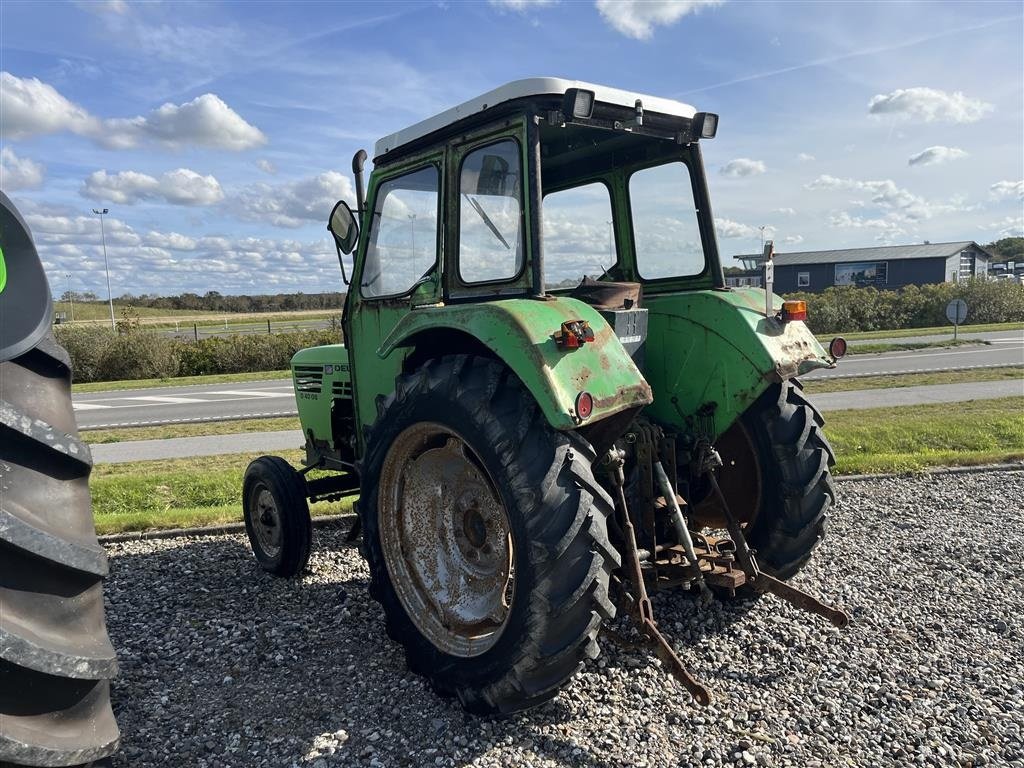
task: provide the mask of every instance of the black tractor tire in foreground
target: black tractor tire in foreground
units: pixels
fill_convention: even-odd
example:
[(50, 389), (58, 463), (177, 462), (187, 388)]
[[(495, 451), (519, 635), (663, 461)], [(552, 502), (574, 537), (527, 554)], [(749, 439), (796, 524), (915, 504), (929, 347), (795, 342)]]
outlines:
[(796, 574), (809, 560), (813, 551), (824, 538), (828, 511), (835, 501), (835, 489), (830, 470), (834, 463), (834, 454), (823, 431), (824, 420), (818, 411), (807, 401), (798, 382), (788, 381), (771, 388), (744, 416), (744, 423), (758, 458), (761, 481), (760, 505), (752, 524), (746, 532), (748, 542), (755, 551), (759, 566), (776, 577), (786, 579)]
[(109, 699), (109, 681), (117, 672), (117, 661), (105, 628), (102, 582), (108, 571), (107, 558), (95, 535), (88, 482), (93, 462), (88, 446), (79, 439), (70, 397), (70, 359), (49, 334), (29, 350), (0, 364), (0, 765), (61, 766), (88, 764), (114, 752), (120, 739)]
[(243, 514), (246, 531), (256, 559), (265, 570), (277, 576), (289, 578), (300, 574), (308, 563), (312, 542), (312, 525), (307, 501), (304, 478), (284, 459), (274, 456), (261, 456), (250, 463), (244, 475), (243, 488)]
[[(614, 509), (610, 498), (594, 479), (591, 466), (595, 458), (592, 447), (578, 436), (552, 430), (519, 379), (498, 361), (460, 354), (426, 362), (422, 367), (397, 379), (395, 393), (379, 403), (380, 417), (368, 433), (368, 451), (361, 469), (364, 495), (358, 506), (364, 529), (363, 548), (370, 567), (371, 596), (383, 605), (388, 636), (404, 647), (409, 669), (429, 679), (439, 695), (457, 696), (466, 710), (478, 714), (510, 713), (537, 706), (553, 698), (583, 664), (598, 655), (597, 635), (603, 621), (615, 615), (607, 593), (611, 571), (619, 565), (619, 557), (607, 538), (607, 517)], [(501, 630), (486, 650), (473, 656), (443, 651), (418, 628), (396, 591), (382, 539), (381, 503), (405, 493), (405, 473), (391, 482), (381, 474), (390, 452), (402, 436), (426, 423), (455, 436), (487, 481), (507, 520), (511, 557), (509, 592)], [(441, 538), (432, 530), (425, 535)]]

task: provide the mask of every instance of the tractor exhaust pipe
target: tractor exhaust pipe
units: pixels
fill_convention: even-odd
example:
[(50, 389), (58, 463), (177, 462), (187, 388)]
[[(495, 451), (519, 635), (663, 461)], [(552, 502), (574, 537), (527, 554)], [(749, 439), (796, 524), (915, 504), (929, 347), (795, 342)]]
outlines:
[(365, 150), (361, 149), (354, 154), (352, 161), (352, 168), (356, 190), (357, 214), (362, 215), (364, 208), (364, 197), (363, 174), (364, 164), (367, 158), (367, 154)]

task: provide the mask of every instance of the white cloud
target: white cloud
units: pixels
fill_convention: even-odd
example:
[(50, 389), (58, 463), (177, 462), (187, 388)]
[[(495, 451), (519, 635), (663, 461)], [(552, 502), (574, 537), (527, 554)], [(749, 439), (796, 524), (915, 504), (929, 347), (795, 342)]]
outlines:
[(968, 153), (961, 149), (954, 147), (948, 147), (940, 145), (936, 145), (925, 149), (908, 157), (908, 165), (932, 165), (945, 163), (949, 161), (967, 157)]
[(1024, 198), (1024, 181), (1016, 181), (1004, 180), (991, 185), (990, 190), (992, 195), (998, 198), (1008, 198), (1013, 197)]
[(188, 252), (196, 250), (198, 244), (197, 240), (182, 234), (174, 232), (170, 232), (164, 233), (156, 231), (151, 231), (146, 234), (143, 241), (146, 246), (172, 251), (177, 251)]
[(783, 243), (787, 245), (797, 245), (803, 242), (805, 238), (801, 235), (797, 234), (795, 235), (790, 235), (783, 238)]
[(721, 5), (724, 0), (596, 0), (595, 6), (605, 22), (624, 35), (639, 40), (645, 40), (651, 37), (656, 26), (670, 26), (686, 15), (697, 12), (703, 8)]
[(806, 190), (853, 190), (869, 192), (872, 202), (883, 208), (900, 210), (909, 218), (926, 218), (924, 199), (898, 186), (891, 180), (863, 181), (846, 178), (838, 178), (826, 174), (805, 185)]
[(555, 0), (489, 0), (489, 4), (493, 7), (505, 10), (509, 10), (521, 13), (537, 8), (555, 5)]
[(898, 89), (886, 94), (874, 95), (867, 106), (870, 114), (893, 114), (933, 122), (973, 123), (979, 120), (993, 110), (993, 106), (981, 100), (969, 98), (961, 92), (948, 93), (942, 90), (924, 87), (915, 87), (906, 89)]
[(277, 168), (273, 162), (264, 158), (262, 158), (256, 161), (256, 166), (265, 173), (272, 175), (276, 175), (277, 171)]
[(815, 156), (807, 153), (802, 152), (797, 155), (798, 161), (803, 162), (811, 162), (815, 160)]
[(204, 176), (190, 169), (180, 168), (164, 174), (158, 179), (149, 175), (132, 171), (124, 171), (110, 175), (104, 170), (94, 172), (86, 179), (80, 192), (85, 197), (99, 201), (131, 205), (142, 200), (162, 200), (169, 203), (183, 205), (211, 205), (221, 201), (225, 196), (217, 179), (211, 175)]
[(68, 131), (83, 134), (88, 134), (98, 129), (100, 122), (81, 107), (69, 101), (50, 85), (35, 78), (21, 79), (5, 71), (0, 73), (0, 131), (6, 139), (17, 140), (36, 135)]
[(1001, 220), (989, 224), (984, 228), (989, 231), (996, 231), (995, 239), (1000, 239), (1008, 237), (1024, 237), (1024, 217), (1019, 216), (1008, 216)]
[(897, 217), (890, 215), (884, 217), (872, 218), (853, 216), (846, 212), (842, 212), (829, 218), (829, 224), (834, 227), (848, 229), (876, 229), (893, 235), (905, 233)]
[(0, 152), (0, 189), (10, 192), (15, 190), (37, 188), (42, 185), (45, 174), (44, 166), (29, 159), (17, 156), (9, 146), (4, 146)]
[[(728, 239), (735, 238), (755, 238), (760, 236), (760, 230), (755, 227), (737, 222), (729, 219), (716, 217), (714, 221), (717, 233), (720, 237)], [(766, 236), (770, 236), (774, 230), (770, 227), (766, 227), (765, 232)]]
[(747, 158), (738, 158), (730, 161), (720, 168), (720, 172), (722, 175), (733, 178), (745, 177), (762, 174), (766, 172), (766, 167), (764, 162)]
[(796, 209), (789, 207), (774, 209), (773, 213), (784, 215), (791, 216), (796, 214)]
[(234, 202), (235, 209), (243, 219), (265, 222), (279, 227), (296, 228), (311, 221), (326, 223), (331, 210), (338, 199), (354, 200), (352, 185), (348, 177), (336, 171), (328, 171), (310, 178), (276, 185), (262, 184), (253, 185), (239, 194)]
[(35, 78), (23, 79), (3, 71), (0, 75), (0, 130), (7, 138), (18, 139), (67, 131), (91, 139), (104, 147), (118, 149), (135, 147), (148, 140), (171, 148), (193, 145), (232, 150), (250, 149), (266, 143), (266, 136), (256, 127), (248, 123), (217, 96), (209, 92), (181, 105), (167, 103), (143, 117), (99, 119), (80, 106), (69, 101), (50, 85)]

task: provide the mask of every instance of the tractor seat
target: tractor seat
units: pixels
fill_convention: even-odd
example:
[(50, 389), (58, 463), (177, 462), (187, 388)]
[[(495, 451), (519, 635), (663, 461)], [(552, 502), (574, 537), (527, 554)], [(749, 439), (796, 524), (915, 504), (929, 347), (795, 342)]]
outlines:
[(584, 302), (600, 310), (613, 310), (634, 309), (640, 307), (642, 298), (642, 284), (635, 282), (618, 282), (595, 280), (586, 275), (580, 284), (570, 293), (571, 297)]

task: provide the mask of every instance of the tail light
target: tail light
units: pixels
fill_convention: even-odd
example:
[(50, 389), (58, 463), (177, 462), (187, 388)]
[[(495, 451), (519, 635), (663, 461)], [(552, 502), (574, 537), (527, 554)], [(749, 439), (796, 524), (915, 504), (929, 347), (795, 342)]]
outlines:
[(807, 306), (805, 301), (801, 300), (788, 300), (783, 302), (781, 313), (781, 318), (783, 322), (796, 321), (805, 321), (807, 318)]
[(559, 331), (555, 332), (554, 337), (557, 345), (563, 349), (576, 349), (588, 342), (593, 342), (595, 338), (594, 332), (587, 321), (581, 320), (563, 322)]
[(842, 358), (847, 352), (847, 343), (845, 339), (841, 337), (836, 337), (832, 339), (829, 348), (829, 353), (832, 358), (837, 359)]
[(575, 404), (576, 415), (580, 420), (584, 420), (590, 417), (593, 411), (593, 399), (590, 393), (584, 391), (579, 393), (576, 399)]

